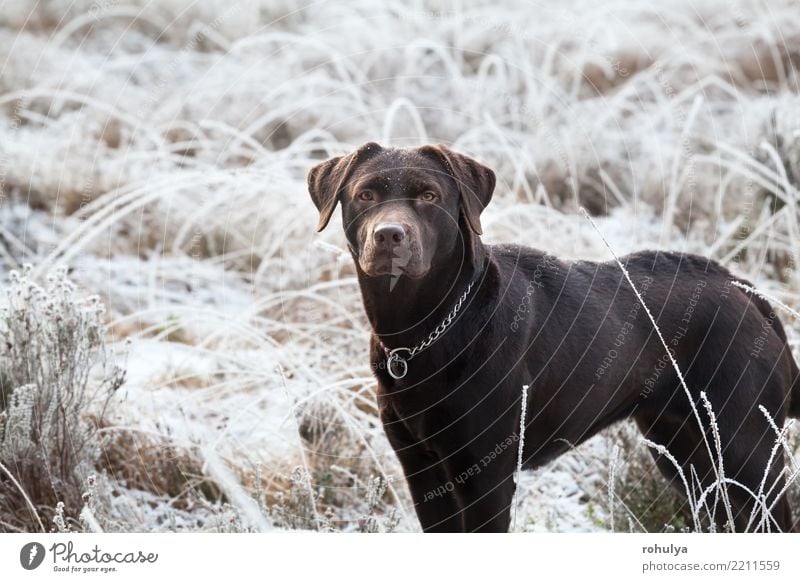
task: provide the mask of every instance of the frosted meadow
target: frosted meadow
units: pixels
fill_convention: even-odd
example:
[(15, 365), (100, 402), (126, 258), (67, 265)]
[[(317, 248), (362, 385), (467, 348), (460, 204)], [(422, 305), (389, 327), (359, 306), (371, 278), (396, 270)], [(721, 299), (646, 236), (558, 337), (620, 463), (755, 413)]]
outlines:
[[(6, 1), (0, 15), (0, 531), (251, 531), (299, 529), (334, 531), (415, 531), (419, 528), (400, 469), (379, 421), (367, 351), (369, 331), (341, 227), (315, 234), (317, 213), (306, 192), (306, 173), (312, 165), (371, 140), (396, 147), (445, 142), (494, 168), (498, 188), (482, 220), (485, 243), (519, 242), (560, 257), (605, 260), (639, 249), (658, 248), (708, 255), (755, 284), (777, 307), (796, 357), (800, 357), (798, 181), (800, 177), (800, 11), (792, 1), (713, 0), (529, 2), (506, 0), (499, 11), (492, 2), (296, 2), (245, 0), (221, 2), (52, 0), (35, 5)], [(520, 473), (513, 520), (517, 531), (665, 531), (712, 528), (703, 507), (707, 496), (685, 474), (688, 503), (656, 471), (649, 449), (659, 449), (624, 423), (609, 429), (539, 471)], [(800, 509), (798, 430), (776, 427), (775, 455), (787, 455), (792, 506)], [(751, 530), (770, 528), (764, 515), (753, 515)], [(638, 326), (650, 321), (643, 309), (635, 314)]]

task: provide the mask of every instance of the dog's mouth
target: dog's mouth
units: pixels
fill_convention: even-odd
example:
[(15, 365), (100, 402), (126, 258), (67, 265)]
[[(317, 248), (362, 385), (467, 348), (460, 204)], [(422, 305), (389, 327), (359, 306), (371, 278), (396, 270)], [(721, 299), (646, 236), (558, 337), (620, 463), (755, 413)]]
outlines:
[(422, 278), (428, 273), (429, 269), (421, 259), (420, 253), (405, 245), (399, 245), (390, 250), (377, 250), (373, 248), (365, 248), (358, 260), (361, 269), (367, 276), (390, 276), (397, 278), (404, 276), (414, 279)]

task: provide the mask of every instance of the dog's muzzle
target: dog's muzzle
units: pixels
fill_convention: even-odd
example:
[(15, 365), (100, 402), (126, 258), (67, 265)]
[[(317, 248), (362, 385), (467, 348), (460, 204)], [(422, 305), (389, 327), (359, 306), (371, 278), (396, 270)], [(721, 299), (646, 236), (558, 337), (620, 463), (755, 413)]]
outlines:
[(425, 270), (421, 268), (419, 245), (407, 226), (394, 222), (384, 222), (376, 225), (373, 230), (359, 260), (362, 268), (368, 275), (391, 275), (397, 277), (404, 274), (413, 277), (424, 276)]

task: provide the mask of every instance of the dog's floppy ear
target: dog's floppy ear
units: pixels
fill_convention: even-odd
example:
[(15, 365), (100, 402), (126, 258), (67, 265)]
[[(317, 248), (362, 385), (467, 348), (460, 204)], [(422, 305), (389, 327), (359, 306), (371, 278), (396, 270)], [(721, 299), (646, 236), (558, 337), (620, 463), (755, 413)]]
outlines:
[(496, 178), (493, 171), (470, 157), (453, 151), (443, 144), (427, 145), (419, 149), (421, 153), (435, 156), (443, 162), (456, 182), (460, 195), (460, 203), (470, 228), (478, 235), (482, 234), (480, 215), (485, 207), (489, 204), (496, 184)]
[(357, 165), (369, 157), (382, 150), (380, 145), (370, 141), (348, 155), (332, 158), (313, 167), (309, 172), (307, 178), (309, 193), (320, 214), (319, 221), (317, 227), (317, 232), (322, 231), (327, 225), (339, 200), (340, 192), (345, 185)]

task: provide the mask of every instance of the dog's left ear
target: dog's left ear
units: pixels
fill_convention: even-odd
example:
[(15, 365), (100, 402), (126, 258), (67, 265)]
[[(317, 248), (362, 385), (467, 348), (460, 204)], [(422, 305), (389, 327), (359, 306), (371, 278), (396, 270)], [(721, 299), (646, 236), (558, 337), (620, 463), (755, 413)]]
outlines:
[(345, 187), (346, 183), (356, 166), (367, 158), (382, 150), (380, 145), (370, 141), (347, 155), (332, 158), (313, 167), (308, 173), (307, 180), (309, 193), (320, 214), (319, 221), (317, 227), (317, 232), (322, 231), (327, 225), (339, 200), (340, 191)]
[(420, 148), (421, 153), (435, 156), (443, 162), (458, 186), (461, 206), (470, 227), (476, 234), (481, 235), (482, 231), (480, 220), (480, 215), (491, 199), (496, 183), (495, 173), (488, 167), (465, 155), (453, 151), (443, 144), (427, 145)]

